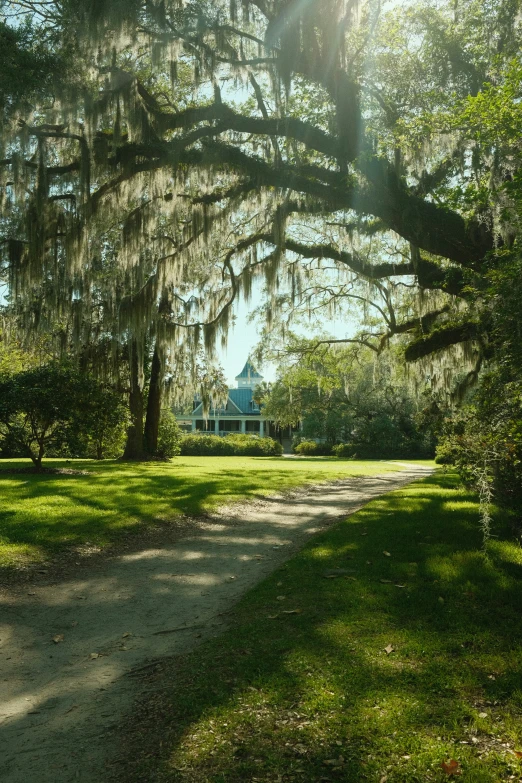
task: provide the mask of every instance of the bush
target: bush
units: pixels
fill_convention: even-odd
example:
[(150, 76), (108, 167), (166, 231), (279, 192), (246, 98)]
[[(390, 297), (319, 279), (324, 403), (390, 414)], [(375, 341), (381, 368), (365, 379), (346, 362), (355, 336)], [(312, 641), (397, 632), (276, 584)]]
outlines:
[(164, 409), (161, 413), (159, 424), (157, 457), (171, 458), (180, 454), (181, 452), (182, 431), (180, 429), (175, 416), (170, 409)]
[(36, 468), (40, 469), (44, 455), (65, 456), (85, 456), (91, 453), (101, 460), (107, 447), (111, 448), (121, 442), (128, 420), (128, 414), (119, 394), (99, 383), (94, 377), (81, 373), (71, 365), (51, 363), (45, 366), (36, 367), (11, 375), (4, 374), (0, 381), (0, 439), (2, 443), (2, 453), (22, 454), (31, 458)]
[(301, 441), (301, 442), (294, 447), (294, 453), (305, 456), (329, 456), (332, 452), (331, 446), (327, 444), (316, 443), (315, 441), (305, 441)]
[(356, 450), (354, 444), (343, 443), (335, 445), (332, 449), (332, 454), (338, 458), (347, 459), (352, 459), (356, 458)]
[(460, 449), (447, 438), (446, 438), (437, 445), (436, 450), (435, 463), (441, 465), (456, 465), (460, 455), (459, 456)]
[(182, 437), (180, 445), (180, 452), (182, 456), (231, 456), (234, 452), (232, 444), (226, 442), (226, 439), (215, 435), (210, 435), (196, 434), (194, 435), (186, 435)]
[(522, 525), (522, 381), (505, 382), (499, 372), (493, 372), (485, 376), (467, 407), (446, 420), (442, 437), (437, 449), (436, 461), (440, 464), (453, 464), (465, 482), (479, 489), (478, 482), (482, 477), (486, 477), (493, 491), (496, 503), (514, 511)]
[(260, 438), (255, 435), (235, 433), (222, 437), (215, 435), (207, 435), (201, 434), (182, 436), (180, 444), (180, 453), (184, 456), (280, 456), (282, 452), (282, 445), (270, 438)]
[(271, 438), (261, 438), (257, 435), (241, 434), (231, 434), (223, 439), (234, 444), (235, 454), (239, 456), (279, 456), (284, 452), (281, 444)]

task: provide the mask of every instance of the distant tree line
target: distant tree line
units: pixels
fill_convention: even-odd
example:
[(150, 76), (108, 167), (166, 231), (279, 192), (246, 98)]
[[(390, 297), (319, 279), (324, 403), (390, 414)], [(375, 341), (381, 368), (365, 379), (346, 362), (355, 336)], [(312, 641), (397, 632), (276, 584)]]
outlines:
[(434, 456), (436, 440), (433, 430), (425, 425), (421, 412), (427, 400), (417, 394), (406, 378), (404, 364), (395, 351), (377, 358), (369, 349), (354, 346), (316, 347), (317, 340), (300, 341), (294, 348), (298, 350), (299, 360), (281, 365), (278, 378), (271, 387), (257, 390), (257, 396), (263, 404), (263, 413), (281, 427), (300, 425), (300, 434), (294, 444), (297, 454), (335, 454), (342, 457), (373, 458), (428, 458)]

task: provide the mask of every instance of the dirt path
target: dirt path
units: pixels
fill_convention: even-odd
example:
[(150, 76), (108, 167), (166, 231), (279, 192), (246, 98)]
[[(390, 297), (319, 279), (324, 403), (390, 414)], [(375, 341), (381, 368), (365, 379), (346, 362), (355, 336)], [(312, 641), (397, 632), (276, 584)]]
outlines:
[(110, 729), (131, 706), (136, 687), (132, 674), (155, 659), (185, 652), (208, 636), (217, 634), (226, 620), (225, 614), (244, 593), (284, 561), (314, 533), (363, 506), (368, 500), (430, 473), (430, 468), (411, 464), (401, 472), (353, 478), (295, 493), (293, 497), (273, 498), (233, 509), (235, 513), (201, 523), (196, 531), (174, 543), (121, 555), (73, 578), (54, 583), (44, 580), (32, 585), (24, 584), (0, 593), (0, 780), (4, 783), (102, 783), (107, 778), (104, 769), (105, 749), (111, 745)]

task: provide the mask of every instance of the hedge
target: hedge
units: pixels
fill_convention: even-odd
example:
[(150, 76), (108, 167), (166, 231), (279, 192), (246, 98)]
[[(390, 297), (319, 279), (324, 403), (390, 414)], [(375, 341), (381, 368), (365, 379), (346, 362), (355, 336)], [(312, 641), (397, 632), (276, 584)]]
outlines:
[(271, 438), (261, 438), (255, 435), (239, 434), (234, 433), (222, 437), (215, 435), (197, 434), (184, 436), (181, 440), (180, 447), (182, 456), (280, 456), (283, 451), (282, 445)]
[(332, 447), (327, 444), (317, 443), (314, 441), (301, 441), (298, 445), (294, 446), (294, 453), (299, 455), (314, 456), (329, 456), (332, 452)]
[(356, 452), (354, 444), (341, 443), (334, 446), (332, 450), (333, 455), (339, 458), (345, 458), (352, 459), (356, 457)]

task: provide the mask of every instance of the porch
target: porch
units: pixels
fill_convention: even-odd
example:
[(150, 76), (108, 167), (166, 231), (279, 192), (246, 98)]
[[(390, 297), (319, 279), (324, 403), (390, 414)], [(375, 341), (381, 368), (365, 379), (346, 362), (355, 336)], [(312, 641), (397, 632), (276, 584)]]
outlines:
[(222, 436), (232, 433), (251, 434), (259, 435), (259, 437), (269, 437), (269, 421), (256, 417), (255, 419), (249, 418), (217, 418), (211, 417), (207, 420), (201, 419), (192, 419), (192, 432), (210, 433)]

